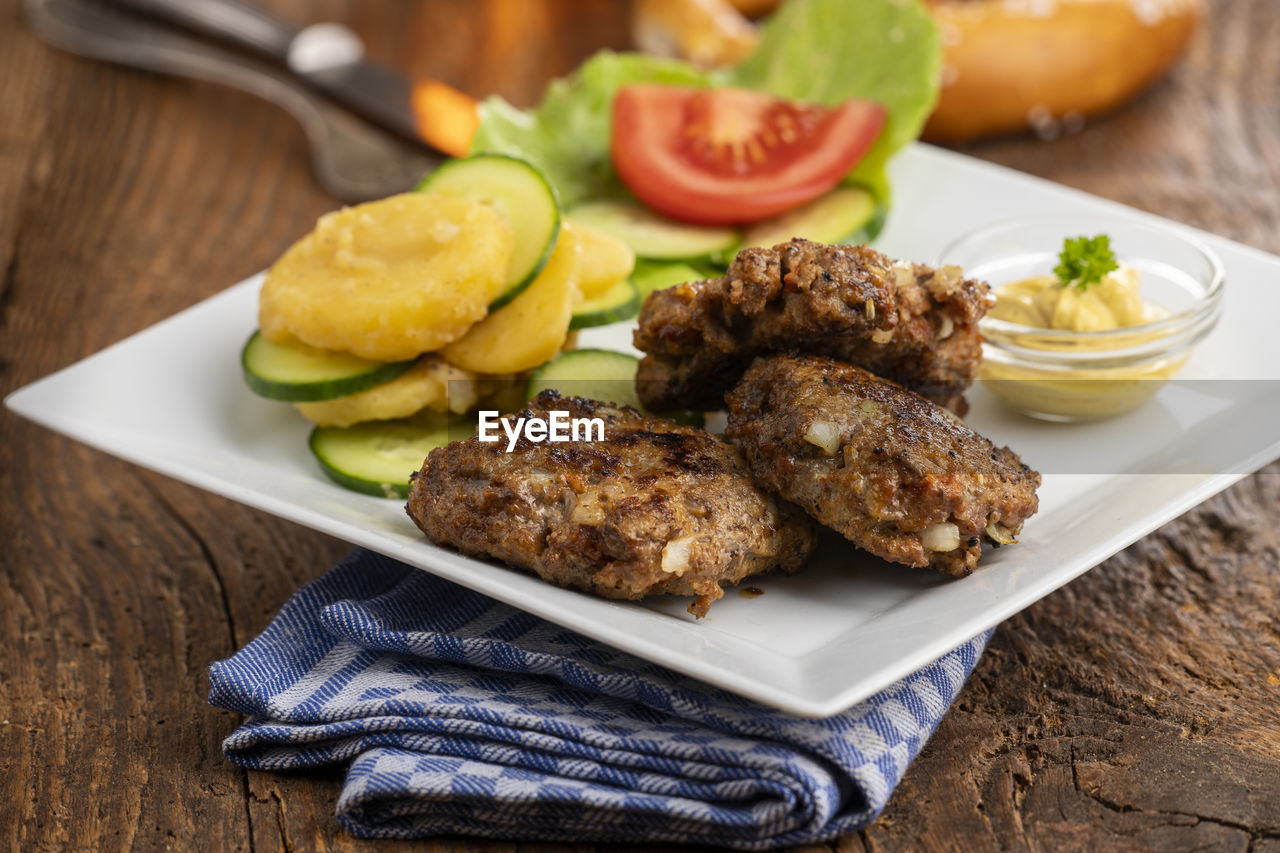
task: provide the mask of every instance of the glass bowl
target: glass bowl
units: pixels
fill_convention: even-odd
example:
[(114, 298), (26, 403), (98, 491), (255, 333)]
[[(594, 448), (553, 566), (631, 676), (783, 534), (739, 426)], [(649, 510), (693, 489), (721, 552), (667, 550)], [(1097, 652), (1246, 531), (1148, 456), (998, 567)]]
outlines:
[(997, 397), (1028, 415), (1056, 421), (1090, 420), (1119, 414), (1141, 405), (1181, 368), (1196, 344), (1212, 330), (1220, 316), (1225, 274), (1220, 259), (1199, 239), (1180, 229), (1121, 216), (1079, 216), (1053, 215), (1006, 220), (980, 228), (957, 239), (940, 254), (938, 263), (960, 265), (967, 277), (987, 281), (995, 292), (1003, 285), (1052, 272), (1065, 238), (1108, 234), (1118, 262), (1138, 268), (1142, 301), (1162, 309), (1162, 318), (1139, 325), (1104, 331), (1072, 331), (1045, 329), (991, 318), (981, 320), (984, 360), (978, 377)]

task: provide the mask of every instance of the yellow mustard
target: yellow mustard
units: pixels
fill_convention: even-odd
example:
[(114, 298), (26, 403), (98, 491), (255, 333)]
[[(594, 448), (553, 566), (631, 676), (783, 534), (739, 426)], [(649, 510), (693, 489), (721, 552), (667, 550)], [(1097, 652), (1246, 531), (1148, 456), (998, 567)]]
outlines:
[[(1060, 336), (1036, 335), (1035, 329), (1090, 332), (1141, 326), (1167, 316), (1165, 309), (1141, 300), (1139, 272), (1124, 264), (1085, 289), (1062, 285), (1055, 275), (1037, 276), (1005, 285), (996, 291), (997, 303), (987, 316), (1031, 328), (1018, 333), (988, 333), (988, 340), (1044, 351), (1094, 353), (1131, 348), (1153, 341), (1162, 333), (1136, 330), (1132, 335), (1107, 336), (1101, 340), (1088, 336), (1064, 339)], [(1011, 405), (1031, 414), (1057, 420), (1088, 420), (1115, 415), (1137, 407), (1151, 397), (1185, 362), (1187, 354), (1078, 370), (1058, 363), (1053, 368), (995, 358), (985, 361), (979, 374), (991, 391)]]
[(1139, 325), (1158, 319), (1164, 312), (1156, 306), (1145, 303), (1140, 298), (1140, 280), (1137, 268), (1123, 265), (1086, 289), (1064, 285), (1053, 275), (1037, 276), (1003, 286), (997, 292), (997, 305), (988, 313), (991, 317), (1038, 328), (1074, 331), (1100, 331)]

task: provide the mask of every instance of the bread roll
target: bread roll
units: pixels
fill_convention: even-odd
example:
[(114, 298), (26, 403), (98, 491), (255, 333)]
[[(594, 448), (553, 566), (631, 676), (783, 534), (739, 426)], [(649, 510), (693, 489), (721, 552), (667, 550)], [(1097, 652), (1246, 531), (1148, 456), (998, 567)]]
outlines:
[(1028, 128), (1052, 133), (1064, 120), (1068, 125), (1115, 107), (1137, 94), (1164, 72), (1185, 51), (1202, 13), (1201, 0), (932, 0), (929, 4), (939, 26), (944, 48), (944, 67), (939, 102), (924, 131), (925, 139), (951, 143)]

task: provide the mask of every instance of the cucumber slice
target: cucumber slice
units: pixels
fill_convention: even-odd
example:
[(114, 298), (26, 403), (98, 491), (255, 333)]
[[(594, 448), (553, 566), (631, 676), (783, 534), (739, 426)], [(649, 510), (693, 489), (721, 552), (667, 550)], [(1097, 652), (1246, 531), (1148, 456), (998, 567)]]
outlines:
[(649, 266), (642, 270), (637, 270), (632, 279), (642, 301), (652, 292), (685, 283), (716, 277), (717, 274), (712, 271), (698, 268), (682, 263)]
[(845, 242), (873, 219), (877, 206), (871, 194), (859, 187), (840, 187), (794, 210), (768, 220), (760, 221), (746, 230), (743, 243), (748, 247), (770, 247), (797, 237), (820, 243), (832, 244)]
[(373, 361), (343, 352), (315, 348), (298, 341), (285, 344), (271, 342), (255, 331), (242, 350), (241, 360), (244, 379), (249, 388), (258, 395), (271, 399), (289, 402), (317, 402), (356, 394), (393, 380), (406, 372), (417, 359), (389, 363)]
[(515, 242), (502, 291), (489, 307), (491, 312), (509, 303), (532, 282), (547, 263), (558, 239), (561, 219), (559, 206), (554, 191), (541, 173), (525, 161), (505, 155), (481, 154), (463, 159), (448, 160), (434, 170), (418, 185), (418, 190), (453, 194), (492, 205), (509, 221), (514, 231)]
[(310, 435), (309, 446), (325, 474), (341, 486), (360, 493), (381, 497), (405, 499), (409, 494), (411, 474), (420, 469), (427, 454), (433, 449), (449, 443), (451, 439), (447, 416), (442, 415), (426, 421), (402, 420), (367, 422), (348, 427), (316, 427)]
[(692, 225), (666, 218), (636, 203), (617, 201), (596, 201), (578, 206), (567, 214), (569, 218), (609, 234), (630, 246), (638, 257), (667, 260), (681, 260), (707, 258), (721, 255), (735, 249), (741, 240), (737, 229)]
[(858, 231), (842, 240), (843, 243), (852, 244), (870, 243), (880, 234), (886, 223), (888, 215), (888, 208), (878, 200), (873, 215)]
[(641, 408), (634, 382), (639, 359), (631, 355), (608, 350), (592, 349), (581, 349), (564, 352), (533, 371), (526, 386), (525, 399), (530, 401), (545, 389), (555, 389), (564, 395)]
[(629, 280), (622, 279), (597, 296), (585, 299), (574, 308), (569, 327), (570, 330), (606, 325), (633, 318), (639, 313), (640, 299), (636, 286)]

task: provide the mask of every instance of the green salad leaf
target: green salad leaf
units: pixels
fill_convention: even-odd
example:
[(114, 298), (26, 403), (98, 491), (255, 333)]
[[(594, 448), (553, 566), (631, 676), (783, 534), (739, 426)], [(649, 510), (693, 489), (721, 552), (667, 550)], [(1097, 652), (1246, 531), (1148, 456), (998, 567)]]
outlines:
[(765, 27), (759, 47), (743, 63), (730, 71), (726, 80), (729, 85), (763, 90), (782, 97), (832, 105), (851, 98), (873, 100), (887, 107), (888, 118), (880, 137), (847, 180), (868, 186), (881, 201), (888, 200), (887, 164), (892, 155), (917, 137), (936, 101), (941, 70), (941, 45), (937, 27), (926, 9), (914, 0), (795, 0), (783, 4)]
[(708, 86), (708, 76), (688, 63), (641, 54), (601, 51), (584, 62), (573, 74), (550, 83), (539, 106), (528, 111), (519, 110), (498, 96), (490, 97), (481, 104), (481, 123), (472, 142), (471, 153), (496, 152), (524, 158), (541, 171), (550, 181), (566, 207), (591, 198), (605, 198), (624, 194), (610, 160), (610, 139), (613, 97), (619, 88), (630, 83), (648, 82), (692, 86)]
[(629, 83), (652, 82), (691, 86), (733, 86), (763, 90), (782, 97), (831, 105), (850, 98), (873, 100), (887, 106), (889, 116), (880, 138), (846, 180), (868, 186), (882, 203), (888, 200), (887, 164), (891, 156), (917, 136), (936, 100), (941, 64), (941, 46), (936, 26), (919, 0), (788, 0), (765, 27), (758, 50), (736, 69), (704, 72), (684, 62), (631, 53), (601, 52), (589, 59), (570, 76), (551, 82), (538, 106), (525, 112), (494, 96), (481, 104), (481, 121), (471, 151), (507, 153), (528, 160), (546, 175), (567, 207), (590, 198), (607, 198), (624, 194), (610, 162), (611, 104), (617, 89)]

